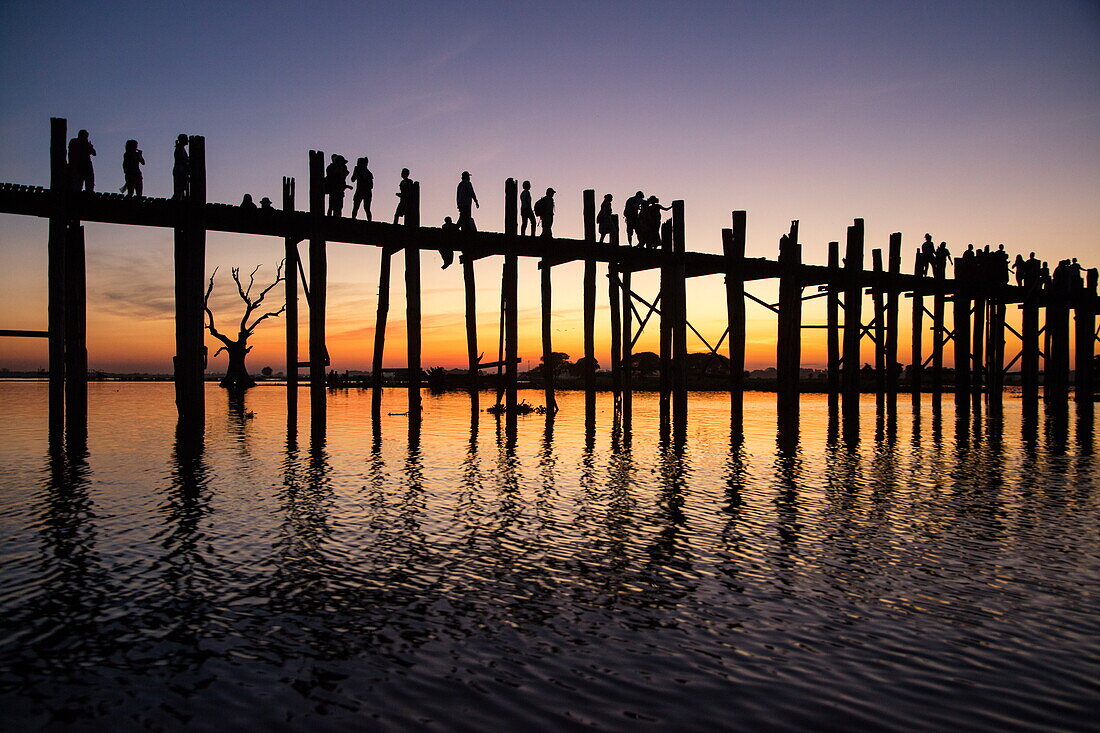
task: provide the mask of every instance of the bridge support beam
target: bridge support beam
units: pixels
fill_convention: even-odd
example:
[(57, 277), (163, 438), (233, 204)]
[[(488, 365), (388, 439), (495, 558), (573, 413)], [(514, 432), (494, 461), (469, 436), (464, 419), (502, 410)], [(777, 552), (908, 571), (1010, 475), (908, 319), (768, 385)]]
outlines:
[[(517, 427), (518, 381), (518, 255), (506, 253), (503, 271), (503, 280), (505, 311), (505, 390), (506, 426), (509, 438), (514, 441)], [(505, 234), (515, 237), (518, 233), (518, 187), (516, 179), (508, 178), (505, 183)]]
[[(585, 396), (585, 406), (586, 424), (595, 418), (595, 387), (596, 369), (594, 339), (595, 325), (596, 283), (596, 266), (594, 258), (586, 257), (584, 261), (583, 282), (583, 346), (585, 365), (583, 372)], [(583, 228), (585, 242), (591, 245), (596, 243), (596, 224), (595, 191), (587, 188), (583, 193)]]
[[(311, 425), (318, 434), (323, 434), (327, 420), (326, 389), (327, 354), (326, 347), (327, 269), (327, 243), (325, 239), (312, 236), (309, 240), (309, 271), (310, 287), (309, 310), (309, 357)], [(312, 150), (309, 154), (309, 209), (314, 221), (320, 223), (325, 215), (324, 164), (324, 151)]]
[(1079, 407), (1084, 407), (1091, 410), (1093, 406), (1093, 396), (1095, 389), (1095, 379), (1093, 358), (1095, 353), (1096, 309), (1097, 295), (1094, 287), (1079, 293), (1075, 308), (1075, 399)]
[[(621, 417), (622, 391), (622, 316), (620, 309), (620, 294), (618, 270), (615, 262), (609, 262), (607, 268), (607, 289), (609, 301), (610, 339), (610, 365), (615, 418)], [(619, 247), (619, 224), (618, 215), (612, 215), (610, 242), (613, 247)]]
[[(911, 350), (910, 373), (909, 378), (914, 414), (919, 409), (921, 402), (921, 396), (923, 371), (923, 329), (924, 301), (923, 294), (918, 288), (912, 292)], [(914, 274), (920, 276), (922, 272), (921, 262), (922, 258), (921, 254), (918, 250), (914, 265)]]
[(687, 371), (687, 334), (686, 267), (684, 257), (686, 250), (686, 244), (683, 200), (673, 200), (671, 213), (673, 296), (672, 301), (664, 305), (673, 307), (672, 322), (672, 416), (674, 435), (681, 445), (686, 439), (687, 414), (688, 408)]
[(872, 250), (872, 266), (875, 279), (875, 284), (872, 290), (874, 329), (875, 381), (876, 404), (880, 409), (885, 406), (887, 374), (885, 342), (886, 338), (886, 317), (884, 295), (884, 289), (881, 284), (883, 272), (882, 250), (877, 248)]
[(87, 384), (88, 363), (86, 341), (86, 256), (84, 227), (74, 221), (69, 224), (66, 246), (65, 287), (66, 302), (65, 307), (65, 409), (67, 442), (70, 448), (79, 451), (86, 442), (88, 389)]
[(846, 421), (858, 420), (860, 389), (860, 346), (862, 331), (862, 288), (861, 281), (864, 245), (864, 219), (855, 219), (853, 225), (848, 227), (847, 232), (845, 263), (846, 282), (844, 304), (844, 335), (843, 344), (842, 405)]
[(1029, 409), (1037, 408), (1039, 393), (1040, 335), (1038, 294), (1030, 286), (1022, 305), (1021, 354), (1021, 375), (1022, 397), (1025, 407)]
[(954, 329), (953, 346), (955, 366), (955, 405), (957, 415), (969, 413), (971, 382), (971, 357), (970, 352), (971, 302), (963, 283), (956, 282), (956, 291), (953, 298), (953, 307)]
[(191, 434), (201, 433), (205, 424), (204, 377), (206, 354), (204, 334), (205, 318), (204, 302), (206, 233), (202, 214), (206, 202), (205, 141), (202, 136), (189, 136), (190, 176), (188, 197), (177, 202), (181, 209), (181, 220), (175, 231), (174, 263), (175, 267), (175, 308), (176, 354), (174, 362), (176, 402), (180, 422)]
[(799, 275), (801, 260), (801, 246), (798, 241), (798, 221), (792, 221), (789, 235), (782, 237), (780, 243), (779, 259), (781, 270), (779, 289), (777, 351), (776, 355), (777, 371), (777, 409), (779, 432), (787, 441), (794, 442), (797, 438), (800, 396), (799, 377), (801, 350), (801, 325), (802, 287)]
[(728, 338), (728, 356), (730, 364), (730, 382), (731, 437), (740, 440), (743, 436), (743, 402), (746, 330), (745, 311), (744, 263), (746, 228), (746, 211), (732, 211), (732, 228), (722, 230), (724, 256), (726, 261), (725, 291), (726, 295)]
[(51, 118), (50, 157), (50, 184), (51, 202), (48, 239), (48, 337), (49, 371), (49, 430), (51, 443), (59, 443), (64, 430), (65, 418), (65, 319), (66, 289), (65, 277), (68, 223), (67, 205), (70, 186), (66, 160), (67, 121), (62, 118)]
[[(298, 340), (299, 336), (298, 283), (299, 258), (297, 238), (288, 236), (284, 240), (285, 351), (285, 370), (288, 428), (297, 426), (298, 390)], [(295, 179), (283, 176), (282, 183), (282, 208), (284, 212), (293, 212), (295, 205)]]
[(887, 293), (886, 312), (885, 358), (887, 374), (886, 386), (887, 408), (889, 412), (896, 414), (898, 387), (901, 376), (898, 359), (899, 347), (899, 308), (900, 290), (896, 282), (901, 270), (901, 256), (902, 235), (898, 232), (890, 234), (888, 254), (888, 269), (891, 276), (891, 284)]
[(421, 389), (422, 322), (420, 249), (417, 237), (417, 231), (420, 226), (420, 190), (419, 181), (415, 181), (411, 189), (411, 200), (406, 215), (407, 235), (404, 248), (406, 305), (408, 414), (411, 434), (416, 432), (420, 423), (422, 406)]

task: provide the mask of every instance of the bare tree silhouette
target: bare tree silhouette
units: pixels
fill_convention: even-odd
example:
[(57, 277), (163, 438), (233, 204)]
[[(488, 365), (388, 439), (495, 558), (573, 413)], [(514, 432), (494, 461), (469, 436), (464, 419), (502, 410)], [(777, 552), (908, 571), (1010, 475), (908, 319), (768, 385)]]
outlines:
[(275, 281), (263, 289), (254, 298), (251, 294), (255, 281), (255, 276), (262, 265), (257, 265), (250, 274), (247, 288), (243, 285), (240, 276), (240, 268), (232, 268), (231, 273), (240, 297), (245, 304), (245, 311), (241, 318), (236, 340), (230, 339), (216, 328), (213, 314), (210, 308), (209, 300), (214, 286), (214, 278), (217, 273), (217, 267), (211, 275), (204, 300), (204, 305), (207, 318), (206, 330), (223, 344), (212, 356), (217, 357), (223, 350), (228, 354), (229, 362), (226, 375), (219, 384), (223, 387), (232, 390), (243, 391), (255, 385), (255, 381), (248, 373), (245, 362), (246, 355), (251, 351), (252, 347), (247, 345), (247, 341), (261, 322), (270, 317), (281, 315), (286, 309), (285, 303), (276, 311), (265, 312), (249, 322), (261, 307), (268, 293), (284, 280), (283, 269), (285, 260), (277, 265)]

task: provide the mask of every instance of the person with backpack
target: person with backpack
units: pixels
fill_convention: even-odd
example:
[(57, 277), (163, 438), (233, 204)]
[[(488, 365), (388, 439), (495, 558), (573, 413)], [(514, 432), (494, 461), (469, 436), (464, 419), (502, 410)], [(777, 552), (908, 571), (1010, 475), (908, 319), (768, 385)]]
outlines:
[[(628, 246), (632, 244), (632, 239), (635, 231), (638, 231), (640, 212), (645, 200), (643, 191), (637, 191), (635, 195), (630, 197), (626, 200), (623, 213), (628, 239)], [(641, 235), (639, 231), (639, 245), (642, 245)]]
[(542, 237), (553, 238), (552, 230), (555, 206), (553, 197), (556, 192), (553, 188), (547, 188), (545, 196), (541, 198), (535, 203), (533, 211), (536, 217), (540, 220), (542, 227)]

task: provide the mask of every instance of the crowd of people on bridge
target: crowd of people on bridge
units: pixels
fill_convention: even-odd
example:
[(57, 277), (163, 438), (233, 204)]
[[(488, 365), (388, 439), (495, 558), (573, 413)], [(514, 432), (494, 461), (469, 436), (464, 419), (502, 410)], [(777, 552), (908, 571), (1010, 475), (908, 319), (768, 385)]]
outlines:
[(1032, 251), (1027, 258), (1018, 253), (1012, 261), (1003, 243), (994, 250), (990, 245), (977, 249), (974, 244), (969, 244), (961, 256), (953, 259), (944, 241), (936, 248), (930, 234), (925, 234), (925, 240), (917, 252), (917, 274), (924, 276), (945, 277), (948, 263), (953, 266), (955, 279), (966, 282), (977, 289), (1008, 285), (1014, 274), (1015, 285), (1036, 292), (1049, 292), (1072, 296), (1087, 289), (1095, 292), (1100, 271), (1096, 268), (1085, 269), (1076, 258), (1060, 260), (1052, 273), (1047, 262), (1038, 260)]

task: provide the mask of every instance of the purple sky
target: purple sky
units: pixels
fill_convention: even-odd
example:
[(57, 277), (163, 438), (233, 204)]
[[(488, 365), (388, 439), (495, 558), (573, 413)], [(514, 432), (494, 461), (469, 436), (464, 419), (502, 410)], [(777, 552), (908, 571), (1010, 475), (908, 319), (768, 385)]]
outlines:
[[(398, 171), (406, 165), (422, 183), (425, 225), (452, 213), (457, 173), (469, 169), (483, 204), (477, 219), (482, 229), (500, 229), (504, 178), (513, 176), (559, 190), (559, 234), (579, 235), (582, 188), (615, 193), (617, 209), (633, 190), (686, 200), (688, 248), (716, 252), (732, 208), (748, 209), (750, 255), (772, 255), (791, 218), (800, 218), (806, 261), (824, 262), (825, 247), (856, 215), (867, 219), (868, 247), (883, 246), (890, 231), (903, 231), (907, 252), (928, 230), (958, 251), (969, 241), (1100, 263), (1100, 11), (1095, 3), (531, 3), (252, 3), (71, 3), (0, 4), (0, 181), (47, 183), (48, 118), (55, 114), (92, 131), (101, 190), (120, 186), (122, 142), (137, 137), (146, 155), (146, 193), (170, 194), (171, 143), (178, 131), (207, 135), (210, 199), (237, 202), (245, 191), (278, 199), (280, 176), (298, 176), (302, 206), (308, 148), (370, 158), (376, 178), (376, 217), (391, 217)], [(133, 314), (158, 323), (170, 310), (171, 300), (148, 295), (166, 287), (170, 233), (90, 226), (93, 363), (155, 366), (170, 359), (170, 350), (136, 356), (120, 345), (116, 355), (107, 348), (108, 330), (123, 343)], [(44, 324), (44, 226), (0, 216), (0, 287), (15, 296), (0, 316), (5, 328), (36, 328)], [(369, 336), (377, 253), (344, 248), (332, 253), (336, 329), (346, 315), (347, 339)], [(210, 266), (275, 261), (280, 257), (274, 240), (211, 235)], [(460, 277), (426, 269), (425, 313), (446, 327)], [(692, 287), (691, 313), (713, 331), (722, 318), (717, 279)], [(36, 362), (39, 346), (0, 342), (0, 366)], [(479, 264), (487, 334), (499, 275)], [(562, 294), (561, 339), (568, 344), (579, 335), (576, 306)], [(537, 296), (521, 304), (527, 317), (537, 317)], [(761, 340), (775, 327), (760, 314)], [(574, 271), (562, 267), (558, 279), (569, 283)], [(358, 366), (359, 353), (349, 354), (343, 366)]]

